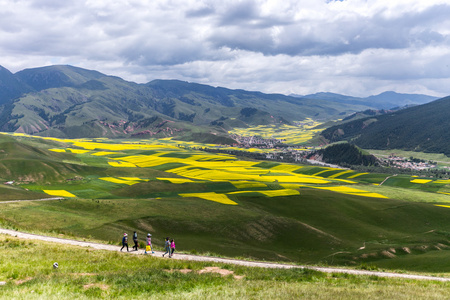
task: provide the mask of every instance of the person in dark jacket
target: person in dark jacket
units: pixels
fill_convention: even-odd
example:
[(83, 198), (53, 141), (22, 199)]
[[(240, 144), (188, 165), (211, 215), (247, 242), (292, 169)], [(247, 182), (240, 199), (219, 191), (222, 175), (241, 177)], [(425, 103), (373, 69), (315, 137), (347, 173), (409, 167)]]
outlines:
[(133, 239), (134, 244), (133, 249), (135, 249), (135, 251), (138, 251), (138, 243), (137, 232), (135, 231), (134, 230)]
[(128, 238), (127, 233), (124, 233), (124, 235), (122, 239), (122, 248), (119, 250), (122, 251), (125, 246), (127, 248), (127, 252), (129, 251), (128, 246)]

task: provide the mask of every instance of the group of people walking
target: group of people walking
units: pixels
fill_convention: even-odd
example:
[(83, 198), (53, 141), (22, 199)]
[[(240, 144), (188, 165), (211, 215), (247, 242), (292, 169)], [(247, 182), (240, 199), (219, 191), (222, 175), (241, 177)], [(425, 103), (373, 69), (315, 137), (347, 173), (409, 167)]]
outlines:
[[(166, 237), (164, 246), (166, 252), (162, 255), (164, 258), (165, 254), (169, 254), (169, 258), (171, 258), (175, 250), (175, 244), (174, 239), (169, 240), (171, 239), (168, 237)], [(151, 238), (152, 234), (148, 233), (146, 239), (146, 243), (145, 254), (146, 254), (151, 251), (151, 253), (155, 253), (152, 246)], [(127, 252), (129, 252), (128, 243), (128, 237), (127, 233), (124, 233), (124, 235), (122, 239), (122, 248), (119, 250), (122, 251), (126, 246)], [(137, 233), (135, 230), (133, 234), (133, 238), (134, 246), (132, 247), (136, 252), (138, 249), (138, 242)]]
[(172, 239), (169, 241), (170, 238), (168, 237), (166, 237), (165, 242), (165, 250), (166, 252), (162, 255), (164, 258), (165, 254), (169, 254), (169, 258), (171, 258), (175, 250), (175, 244), (174, 239)]

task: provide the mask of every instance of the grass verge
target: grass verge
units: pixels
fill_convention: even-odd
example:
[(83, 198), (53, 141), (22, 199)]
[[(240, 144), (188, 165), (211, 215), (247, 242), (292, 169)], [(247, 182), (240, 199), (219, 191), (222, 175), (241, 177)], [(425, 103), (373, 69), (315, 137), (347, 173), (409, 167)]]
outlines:
[[(326, 299), (332, 298), (337, 299), (394, 299), (410, 299), (414, 298), (439, 299), (447, 297), (450, 284), (431, 281), (420, 281), (339, 274), (327, 274), (315, 271), (299, 269), (282, 270), (276, 269), (253, 268), (213, 263), (171, 260), (141, 255), (129, 255), (124, 253), (95, 250), (71, 246), (63, 246), (35, 240), (21, 240), (17, 238), (0, 235), (0, 281), (5, 282), (0, 288), (0, 297), (11, 299), (90, 299), (94, 298), (107, 299), (121, 299), (133, 297), (143, 297), (155, 299), (161, 299), (169, 297), (173, 299), (284, 299), (289, 298)], [(59, 263), (58, 270), (51, 267), (55, 261)]]

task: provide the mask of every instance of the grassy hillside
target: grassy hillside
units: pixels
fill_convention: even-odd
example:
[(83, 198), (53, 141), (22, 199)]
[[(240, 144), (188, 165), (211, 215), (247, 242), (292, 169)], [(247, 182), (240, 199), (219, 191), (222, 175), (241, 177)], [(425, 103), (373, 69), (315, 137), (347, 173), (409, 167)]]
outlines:
[[(54, 232), (97, 239), (117, 243), (123, 233), (136, 230), (142, 238), (149, 230), (154, 236), (155, 243), (161, 244), (165, 236), (176, 236), (180, 250), (196, 253), (216, 253), (221, 255), (315, 264), (319, 263), (343, 265), (383, 264), (387, 269), (390, 261), (395, 269), (397, 259), (409, 256), (405, 261), (413, 260), (417, 270), (449, 271), (449, 265), (436, 262), (432, 267), (425, 258), (436, 255), (450, 247), (448, 213), (450, 186), (447, 180), (423, 179), (402, 175), (385, 180), (388, 175), (360, 173), (349, 170), (254, 161), (242, 161), (231, 155), (205, 153), (182, 148), (194, 143), (170, 140), (111, 141), (104, 139), (65, 140), (5, 136), (3, 148), (13, 147), (9, 143), (30, 150), (21, 156), (23, 163), (41, 160), (50, 169), (38, 164), (33, 170), (22, 170), (18, 167), (9, 180), (16, 180), (15, 189), (42, 194), (66, 197), (64, 201), (30, 202), (1, 204), (0, 221), (3, 226), (38, 232)], [(20, 180), (21, 172), (29, 172), (31, 181)]]
[(420, 106), (413, 107), (389, 114), (362, 119), (331, 127), (322, 132), (323, 136), (330, 141), (350, 140), (360, 147), (370, 149), (396, 149), (425, 152), (438, 153), (443, 153), (450, 157), (450, 120), (447, 115), (450, 110), (450, 97), (446, 97)]
[[(255, 268), (214, 263), (182, 261), (122, 253), (88, 249), (71, 246), (64, 246), (33, 240), (26, 241), (11, 237), (0, 236), (0, 260), (4, 262), (1, 266), (0, 280), (6, 284), (1, 287), (1, 295), (7, 295), (7, 299), (93, 299), (121, 299), (140, 298), (163, 299), (171, 298), (178, 299), (289, 299), (297, 298), (318, 299), (338, 298), (343, 299), (424, 299), (436, 299), (445, 298), (448, 293), (448, 283), (431, 282), (381, 278), (370, 276), (357, 276), (345, 274), (326, 274), (315, 271), (298, 269), (287, 270)], [(225, 276), (210, 271), (213, 266), (217, 271), (228, 272)], [(56, 260), (59, 264), (59, 268), (55, 270), (51, 266)]]
[(53, 146), (60, 145), (60, 143), (30, 140), (29, 139), (24, 143), (8, 136), (2, 134), (0, 137), (0, 179), (4, 182), (13, 180), (17, 182), (26, 183), (38, 183), (47, 184), (61, 182), (65, 182), (69, 178), (73, 178), (87, 173), (96, 172), (95, 167), (87, 166), (71, 154), (57, 153), (47, 150)]
[(361, 165), (368, 166), (379, 165), (378, 159), (374, 156), (364, 152), (359, 148), (352, 144), (346, 143), (338, 143), (329, 146), (323, 149), (312, 152), (308, 158), (316, 156), (321, 157), (324, 162), (332, 164), (338, 164), (342, 166), (350, 166)]

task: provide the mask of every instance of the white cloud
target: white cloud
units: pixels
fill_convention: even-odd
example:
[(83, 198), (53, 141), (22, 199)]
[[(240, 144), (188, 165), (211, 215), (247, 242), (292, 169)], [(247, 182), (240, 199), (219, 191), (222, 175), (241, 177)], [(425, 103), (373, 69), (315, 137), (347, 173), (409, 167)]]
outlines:
[(450, 89), (447, 80), (449, 74), (450, 50), (450, 4), (445, 0), (396, 0), (293, 1), (257, 0), (204, 1), (186, 0), (130, 0), (126, 1), (106, 0), (0, 0), (0, 64), (14, 72), (26, 68), (54, 64), (70, 64), (123, 77), (128, 80), (143, 82), (158, 78), (173, 78), (228, 87), (271, 92), (304, 94), (322, 91), (328, 91), (353, 95), (366, 95), (390, 89), (402, 92), (415, 92), (420, 91), (442, 96), (450, 94)]

